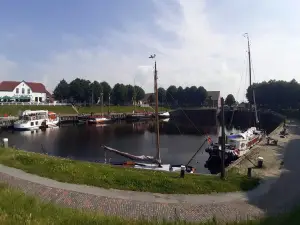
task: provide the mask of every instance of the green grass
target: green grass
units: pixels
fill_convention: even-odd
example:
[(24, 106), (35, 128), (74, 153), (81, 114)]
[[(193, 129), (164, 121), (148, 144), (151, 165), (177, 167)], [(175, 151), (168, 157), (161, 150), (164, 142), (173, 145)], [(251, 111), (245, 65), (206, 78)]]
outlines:
[[(5, 114), (15, 116), (19, 114), (19, 111), (28, 110), (43, 110), (41, 109), (52, 111), (56, 113), (63, 114), (77, 114), (71, 106), (42, 106), (30, 105), (32, 106), (26, 105), (1, 105), (0, 108), (0, 116), (2, 116)], [(110, 108), (110, 112), (123, 113), (130, 113), (134, 110), (134, 106), (111, 106)], [(92, 107), (78, 107), (78, 111), (81, 113), (90, 113), (92, 112), (97, 113), (101, 113), (101, 106), (94, 106)], [(143, 111), (144, 109), (147, 111), (152, 111), (154, 110), (149, 107), (136, 107), (137, 112), (138, 111)], [(103, 112), (106, 113), (108, 112), (108, 107), (103, 107)], [(159, 110), (161, 111), (165, 111), (169, 109), (161, 107), (160, 107)]]
[[(10, 188), (3, 184), (0, 184), (0, 224), (3, 225), (189, 225), (225, 225), (224, 223), (219, 223), (215, 221), (211, 221), (203, 223), (190, 223), (182, 221), (171, 222), (152, 220), (153, 221), (123, 219), (116, 217), (108, 216), (104, 216), (99, 213), (90, 212), (60, 207), (51, 203), (42, 202), (36, 197), (28, 196), (19, 190)], [(227, 225), (298, 225), (300, 220), (300, 210), (298, 209), (290, 213), (276, 217), (259, 220), (229, 223), (225, 224)]]
[(229, 173), (227, 178), (224, 182), (219, 177), (210, 175), (205, 175), (187, 174), (184, 179), (179, 178), (179, 173), (175, 173), (134, 169), (132, 168), (125, 168), (96, 163), (92, 163), (66, 159), (13, 149), (8, 149), (0, 148), (0, 163), (8, 166), (13, 167), (35, 174), (45, 177), (64, 182), (82, 184), (106, 188), (110, 188), (145, 192), (166, 193), (197, 194), (202, 194), (216, 192), (231, 192), (251, 189), (258, 185), (260, 179), (256, 178), (249, 178), (234, 171)]

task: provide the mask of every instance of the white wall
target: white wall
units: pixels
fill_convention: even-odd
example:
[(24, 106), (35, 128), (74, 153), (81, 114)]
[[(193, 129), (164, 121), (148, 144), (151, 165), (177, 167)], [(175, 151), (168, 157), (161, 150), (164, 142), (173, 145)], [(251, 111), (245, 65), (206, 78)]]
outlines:
[[(40, 93), (32, 92), (31, 88), (26, 84), (27, 83), (22, 82), (11, 92), (5, 91), (0, 91), (0, 96), (2, 97), (7, 96), (12, 97), (16, 96), (29, 95), (31, 99), (32, 102), (43, 102), (46, 101), (46, 93)], [(22, 93), (22, 89), (24, 89), (24, 93)], [(37, 101), (36, 101), (36, 97), (38, 98)], [(40, 97), (42, 98), (41, 101), (40, 101)], [(28, 91), (29, 89), (29, 93)], [(18, 90), (18, 94), (17, 92)]]

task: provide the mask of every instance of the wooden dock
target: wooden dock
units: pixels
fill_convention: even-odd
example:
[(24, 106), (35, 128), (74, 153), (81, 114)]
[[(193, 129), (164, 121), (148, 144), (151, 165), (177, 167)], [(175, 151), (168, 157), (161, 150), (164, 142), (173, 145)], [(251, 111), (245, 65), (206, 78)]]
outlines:
[(14, 122), (19, 118), (17, 117), (0, 117), (0, 128), (8, 128), (12, 127)]
[[(81, 119), (79, 118), (87, 119), (91, 114), (84, 114), (80, 115), (76, 114), (66, 114), (62, 115), (58, 115), (60, 118), (61, 123), (76, 123)], [(125, 120), (125, 119), (128, 114), (124, 113), (112, 113), (110, 114), (103, 114), (104, 115), (102, 116), (107, 116), (111, 117), (112, 120)], [(97, 114), (93, 114), (95, 116), (101, 116), (102, 114), (96, 113)]]

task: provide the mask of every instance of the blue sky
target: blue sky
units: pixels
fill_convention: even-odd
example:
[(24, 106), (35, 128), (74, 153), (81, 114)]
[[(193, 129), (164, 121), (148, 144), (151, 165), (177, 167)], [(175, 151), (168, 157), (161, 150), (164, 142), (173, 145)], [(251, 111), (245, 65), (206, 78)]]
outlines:
[(255, 81), (274, 79), (299, 79), (300, 67), (298, 54), (300, 45), (298, 38), (300, 32), (298, 11), (300, 4), (295, 0), (286, 1), (272, 0), (222, 0), (216, 1), (192, 0), (53, 0), (0, 0), (0, 80), (22, 80), (43, 82), (51, 92), (60, 79), (64, 78), (69, 81), (77, 77), (100, 81), (106, 80), (113, 86), (116, 82), (135, 83), (152, 92), (152, 63), (148, 58), (149, 54), (156, 53), (159, 72), (159, 84), (164, 87), (174, 84), (184, 86), (190, 85), (203, 86), (208, 90), (220, 90), (224, 96), (231, 93), (243, 99), (247, 84), (246, 42), (242, 35), (245, 31), (250, 33)]

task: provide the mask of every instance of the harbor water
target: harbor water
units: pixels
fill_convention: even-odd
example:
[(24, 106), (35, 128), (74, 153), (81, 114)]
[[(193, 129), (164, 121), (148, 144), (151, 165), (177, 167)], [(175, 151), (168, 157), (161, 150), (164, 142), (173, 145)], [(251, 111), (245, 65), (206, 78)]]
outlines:
[[(113, 153), (105, 152), (100, 145), (106, 145), (116, 149), (136, 155), (141, 155), (154, 156), (156, 151), (155, 142), (154, 124), (150, 121), (130, 123), (127, 122), (103, 125), (65, 125), (58, 128), (33, 131), (24, 131), (20, 132), (4, 131), (0, 134), (1, 139), (8, 138), (10, 146), (29, 151), (42, 153), (79, 160), (95, 162), (120, 162), (127, 159)], [(160, 125), (160, 142), (161, 158), (163, 163), (180, 164), (186, 164), (206, 139), (209, 136), (212, 140), (217, 141), (220, 130), (220, 126), (210, 127), (187, 127), (171, 122), (166, 123), (162, 122)], [(197, 173), (211, 173), (203, 166), (208, 158), (208, 154), (204, 150), (207, 146), (207, 142), (189, 165), (196, 167)], [(227, 134), (233, 130), (226, 130)]]

